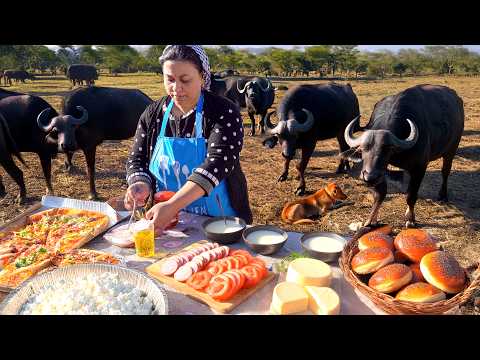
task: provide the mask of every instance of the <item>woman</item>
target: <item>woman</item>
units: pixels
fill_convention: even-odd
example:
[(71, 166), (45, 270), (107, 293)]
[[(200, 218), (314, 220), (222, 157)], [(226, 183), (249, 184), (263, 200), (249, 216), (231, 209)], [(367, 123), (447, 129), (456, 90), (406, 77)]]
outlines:
[(221, 214), (215, 198), (220, 198), (224, 212), (228, 216), (237, 216), (245, 220), (248, 224), (252, 223), (252, 215), (249, 204), (246, 179), (240, 167), (239, 155), (243, 144), (243, 125), (241, 116), (235, 105), (227, 99), (216, 95), (209, 91), (211, 77), (207, 56), (202, 47), (195, 45), (168, 45), (160, 58), (167, 96), (151, 104), (144, 112), (140, 118), (133, 147), (127, 162), (127, 181), (129, 185), (124, 200), (127, 209), (132, 209), (135, 201), (135, 206), (144, 206), (151, 192), (166, 190), (177, 192), (170, 200), (155, 205), (147, 212), (146, 217), (153, 220), (156, 234), (161, 233), (179, 211), (184, 208), (188, 211), (203, 215), (217, 216)]

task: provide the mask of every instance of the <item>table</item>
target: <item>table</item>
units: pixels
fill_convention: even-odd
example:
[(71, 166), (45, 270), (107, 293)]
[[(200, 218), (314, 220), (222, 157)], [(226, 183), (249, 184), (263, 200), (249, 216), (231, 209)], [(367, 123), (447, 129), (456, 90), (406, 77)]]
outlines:
[[(343, 274), (337, 263), (332, 263), (333, 278), (331, 287), (335, 290), (341, 299), (341, 315), (363, 315), (386, 314), (379, 309), (367, 298), (355, 289), (344, 279)], [(161, 246), (167, 241), (176, 240), (182, 242), (182, 247), (206, 238), (200, 226), (207, 217), (181, 212), (179, 216), (179, 223), (175, 229), (156, 239), (156, 253), (161, 253), (169, 251)], [(268, 315), (273, 289), (277, 283), (285, 280), (285, 274), (279, 275), (263, 288), (259, 290), (245, 301), (234, 309), (230, 314), (235, 315)], [(102, 237), (98, 237), (87, 244), (85, 248), (99, 250), (116, 255), (123, 259), (123, 265), (145, 273), (145, 268), (159, 259), (137, 258), (134, 249), (120, 248), (111, 244)], [(178, 292), (174, 289), (164, 285), (168, 297), (169, 307), (169, 313), (173, 315), (208, 315), (219, 314), (207, 306)], [(269, 266), (286, 256), (293, 251), (298, 252), (302, 251), (300, 240), (302, 233), (288, 232), (288, 240), (282, 249), (277, 253), (270, 256), (259, 255)], [(242, 241), (228, 246), (236, 249), (243, 248), (253, 252)], [(0, 302), (9, 294), (0, 293)]]
[[(362, 315), (385, 314), (372, 303), (362, 294), (356, 290), (344, 279), (342, 271), (337, 264), (331, 264), (333, 272), (332, 288), (337, 292), (341, 299), (341, 314), (348, 315)], [(200, 226), (208, 217), (181, 212), (179, 216), (179, 223), (175, 229), (156, 239), (156, 253), (168, 251), (161, 245), (167, 241), (176, 240), (182, 242), (182, 247), (206, 238)], [(284, 281), (285, 274), (278, 276), (263, 288), (259, 290), (236, 308), (230, 314), (238, 315), (268, 315), (273, 289), (278, 282)], [(164, 284), (168, 297), (170, 314), (179, 315), (193, 314), (198, 315), (206, 315), (219, 314), (207, 306), (178, 292), (174, 289)], [(89, 243), (85, 247), (118, 255), (124, 259), (124, 265), (145, 272), (145, 268), (157, 260), (137, 257), (134, 249), (119, 248), (110, 244), (104, 238), (98, 238)], [(270, 256), (258, 255), (269, 265), (288, 255), (291, 251), (302, 252), (301, 244), (299, 240), (303, 233), (288, 232), (288, 240), (282, 249), (277, 253)], [(228, 246), (236, 249), (243, 248), (253, 252), (242, 241)]]

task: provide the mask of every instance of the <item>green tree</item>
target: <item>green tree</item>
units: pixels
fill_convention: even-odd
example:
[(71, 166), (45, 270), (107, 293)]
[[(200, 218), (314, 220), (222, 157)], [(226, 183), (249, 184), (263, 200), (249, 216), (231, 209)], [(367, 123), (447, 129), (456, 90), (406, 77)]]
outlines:
[(310, 46), (305, 49), (306, 57), (310, 62), (313, 69), (316, 69), (320, 76), (324, 76), (327, 70), (328, 66), (331, 56), (331, 45), (316, 45), (314, 46)]

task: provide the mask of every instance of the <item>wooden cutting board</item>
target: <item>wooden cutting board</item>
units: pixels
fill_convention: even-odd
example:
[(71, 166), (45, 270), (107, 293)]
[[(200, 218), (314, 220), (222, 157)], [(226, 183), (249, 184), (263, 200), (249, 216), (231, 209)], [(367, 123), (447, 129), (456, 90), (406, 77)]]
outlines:
[(163, 275), (160, 271), (162, 263), (169, 258), (165, 258), (149, 266), (145, 269), (148, 274), (181, 293), (206, 304), (212, 309), (221, 313), (227, 313), (231, 311), (240, 304), (275, 278), (276, 274), (269, 271), (267, 276), (263, 278), (261, 282), (254, 287), (249, 289), (241, 289), (234, 297), (227, 301), (223, 302), (216, 301), (207, 294), (206, 293), (195, 290), (185, 283), (177, 281), (172, 277)]

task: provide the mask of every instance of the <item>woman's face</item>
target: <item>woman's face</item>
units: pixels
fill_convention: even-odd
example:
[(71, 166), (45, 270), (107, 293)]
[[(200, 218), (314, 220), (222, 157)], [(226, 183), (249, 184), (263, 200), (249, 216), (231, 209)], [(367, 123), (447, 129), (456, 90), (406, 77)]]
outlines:
[(179, 105), (183, 107), (194, 106), (198, 100), (203, 83), (202, 75), (198, 70), (195, 65), (188, 61), (167, 60), (163, 65), (164, 83), (167, 94), (172, 97), (176, 105)]

